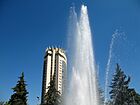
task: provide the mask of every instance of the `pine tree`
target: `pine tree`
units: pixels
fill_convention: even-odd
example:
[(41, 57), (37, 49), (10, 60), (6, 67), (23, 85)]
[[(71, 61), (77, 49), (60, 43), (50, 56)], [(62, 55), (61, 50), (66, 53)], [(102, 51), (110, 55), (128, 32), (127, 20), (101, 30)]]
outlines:
[(50, 86), (48, 86), (48, 91), (45, 96), (45, 98), (46, 102), (42, 105), (60, 105), (61, 101), (62, 101), (60, 96), (60, 92), (58, 91), (57, 90), (55, 84), (55, 76), (54, 74), (53, 79), (51, 79), (50, 84)]
[(134, 97), (136, 105), (140, 105), (140, 94), (139, 94), (135, 92), (135, 94), (134, 96), (135, 98)]
[[(103, 105), (104, 103), (105, 98), (104, 97), (104, 92), (101, 87), (99, 83), (99, 76), (98, 71), (96, 75), (96, 80), (97, 84), (96, 85), (97, 89), (98, 103), (99, 105)], [(97, 69), (99, 69), (98, 67)]]
[(4, 101), (0, 101), (0, 105), (4, 105)]
[(9, 104), (8, 103), (8, 102), (1, 101), (0, 104), (1, 105), (11, 105)]
[(104, 104), (107, 105), (113, 105), (113, 102), (110, 100), (109, 100)]
[(100, 87), (98, 87), (99, 95), (99, 105), (103, 105), (104, 104), (104, 100), (103, 91)]
[(11, 105), (7, 102), (6, 101), (4, 105)]
[(26, 88), (27, 84), (26, 86), (24, 79), (24, 74), (23, 72), (21, 76), (20, 76), (16, 86), (13, 88), (12, 88), (14, 93), (15, 94), (11, 95), (11, 99), (9, 100), (9, 104), (12, 105), (27, 105), (27, 96), (28, 92), (27, 92)]
[(128, 105), (140, 105), (140, 95), (137, 93), (136, 93), (135, 89), (128, 89), (128, 94), (127, 92), (128, 97), (127, 99), (128, 101), (127, 100)]
[(127, 78), (127, 77), (121, 69), (117, 63), (117, 65), (115, 75), (113, 77), (112, 82), (110, 87), (112, 88), (112, 89), (109, 94), (111, 95), (111, 98), (113, 105), (127, 105), (127, 103), (126, 103), (128, 98), (127, 94), (128, 90), (128, 86), (130, 81), (130, 77)]

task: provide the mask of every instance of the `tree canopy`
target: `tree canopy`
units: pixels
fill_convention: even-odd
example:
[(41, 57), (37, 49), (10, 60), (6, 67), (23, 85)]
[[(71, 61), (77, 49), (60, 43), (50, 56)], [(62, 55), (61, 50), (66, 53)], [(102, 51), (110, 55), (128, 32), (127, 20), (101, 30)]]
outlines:
[(28, 93), (26, 89), (27, 84), (25, 84), (24, 77), (24, 73), (22, 73), (21, 76), (20, 76), (18, 81), (17, 82), (16, 86), (13, 88), (12, 89), (14, 93), (15, 94), (11, 95), (11, 98), (8, 103), (11, 105), (27, 105), (27, 95)]
[(54, 74), (53, 79), (51, 79), (50, 84), (50, 86), (48, 86), (48, 91), (45, 96), (45, 100), (46, 100), (44, 104), (42, 105), (60, 105), (60, 104), (62, 100), (61, 99), (60, 93), (61, 92), (57, 91), (55, 81), (55, 76)]
[(138, 93), (137, 94), (135, 90), (129, 87), (130, 79), (130, 77), (125, 75), (124, 71), (122, 71), (122, 70), (118, 64), (117, 63), (115, 74), (114, 73), (113, 78), (111, 84), (111, 91), (109, 92), (111, 100), (109, 100), (108, 104), (111, 105), (140, 105), (140, 95)]

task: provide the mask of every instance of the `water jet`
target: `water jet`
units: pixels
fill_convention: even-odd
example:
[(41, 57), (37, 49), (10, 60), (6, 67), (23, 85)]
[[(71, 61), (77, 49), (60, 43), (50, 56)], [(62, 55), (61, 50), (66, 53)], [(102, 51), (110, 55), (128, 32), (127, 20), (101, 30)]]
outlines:
[(93, 37), (91, 32), (89, 20), (88, 15), (87, 6), (82, 5), (81, 7), (80, 16), (78, 19), (77, 14), (74, 9), (74, 8), (71, 9), (71, 13), (70, 18), (71, 18), (70, 23), (69, 35), (68, 47), (70, 55), (68, 58), (69, 59), (70, 57), (70, 67), (68, 67), (71, 73), (70, 83), (69, 94), (67, 98), (67, 105), (98, 105), (98, 93), (96, 75), (96, 64), (94, 54), (94, 50), (92, 41), (92, 37)]

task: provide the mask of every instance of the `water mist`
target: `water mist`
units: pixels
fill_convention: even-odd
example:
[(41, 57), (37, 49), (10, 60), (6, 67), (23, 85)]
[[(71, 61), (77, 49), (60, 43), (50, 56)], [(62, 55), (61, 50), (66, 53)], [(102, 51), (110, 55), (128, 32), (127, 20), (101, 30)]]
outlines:
[(92, 35), (90, 27), (87, 9), (87, 6), (82, 5), (81, 8), (80, 17), (78, 18), (76, 13), (74, 7), (71, 8), (70, 20), (69, 35), (68, 40), (69, 38), (68, 45), (68, 49), (70, 56), (67, 58), (71, 61), (67, 62), (70, 63), (68, 69), (69, 69), (71, 73), (70, 77), (70, 81), (69, 92), (67, 96), (67, 105), (98, 105), (98, 98), (96, 74), (96, 66), (95, 62), (93, 45), (92, 40)]

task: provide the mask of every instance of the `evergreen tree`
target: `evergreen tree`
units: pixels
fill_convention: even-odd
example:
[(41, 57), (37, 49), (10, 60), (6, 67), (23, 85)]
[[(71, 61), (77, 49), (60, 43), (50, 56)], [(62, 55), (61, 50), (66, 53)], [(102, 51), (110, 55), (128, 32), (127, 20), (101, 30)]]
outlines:
[[(104, 104), (107, 105), (113, 105), (113, 102), (110, 100), (109, 100)], [(102, 103), (102, 105), (103, 105), (103, 104)]]
[(128, 86), (130, 81), (130, 77), (127, 78), (127, 77), (121, 69), (117, 63), (117, 65), (115, 75), (113, 77), (112, 82), (110, 87), (112, 88), (112, 89), (109, 94), (111, 95), (111, 98), (113, 105), (127, 105), (127, 103), (125, 103), (129, 100), (127, 100), (128, 98), (128, 94), (127, 96), (128, 90)]
[(4, 102), (2, 101), (0, 101), (0, 105), (4, 105)]
[(136, 105), (140, 105), (140, 94), (139, 94), (135, 92), (134, 97), (135, 97), (134, 100), (135, 98), (135, 103)]
[[(104, 96), (104, 92), (101, 87), (99, 83), (99, 74), (97, 70), (96, 76), (96, 81), (97, 85), (96, 83), (97, 90), (98, 100), (99, 105), (103, 105), (104, 103), (104, 98), (105, 100)], [(98, 71), (99, 68), (97, 68)]]
[(60, 96), (60, 92), (58, 91), (57, 91), (55, 83), (55, 76), (54, 74), (53, 79), (51, 79), (50, 84), (50, 86), (48, 86), (48, 91), (45, 96), (45, 97), (46, 103), (45, 101), (44, 105), (60, 105), (62, 101)]
[(104, 104), (104, 100), (103, 91), (102, 89), (98, 87), (99, 95), (99, 105), (103, 105)]
[(15, 94), (11, 95), (11, 98), (8, 103), (11, 105), (27, 105), (27, 95), (28, 93), (26, 89), (26, 85), (24, 79), (24, 74), (23, 72), (21, 76), (20, 76), (16, 86), (13, 88), (12, 88), (14, 93)]
[(4, 105), (11, 105), (7, 102), (6, 101)]
[(137, 93), (136, 92), (134, 89), (128, 89), (128, 94), (127, 92), (128, 98), (127, 100), (128, 102), (127, 101), (128, 105), (140, 105), (140, 95)]
[(0, 105), (11, 105), (7, 102), (2, 101), (1, 100)]

